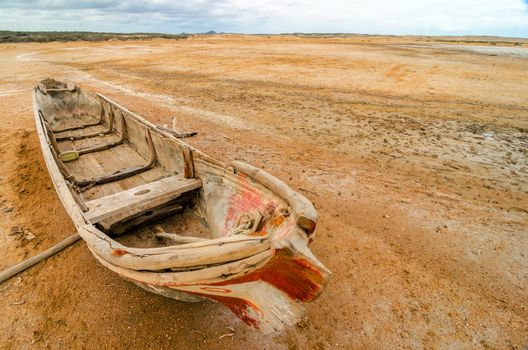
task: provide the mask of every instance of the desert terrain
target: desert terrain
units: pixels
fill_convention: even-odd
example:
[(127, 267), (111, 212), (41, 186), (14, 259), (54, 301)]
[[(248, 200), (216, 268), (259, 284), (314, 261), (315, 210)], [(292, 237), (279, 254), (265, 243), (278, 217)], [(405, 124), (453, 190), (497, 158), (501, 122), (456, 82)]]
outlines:
[(175, 40), (0, 44), (0, 270), (34, 255), (73, 233), (74, 229), (53, 188), (38, 145), (31, 102), (31, 89), (45, 76), (71, 81), (90, 91), (101, 92), (127, 108), (161, 125), (175, 117), (180, 131), (198, 130), (198, 135), (185, 141), (222, 161), (240, 159), (274, 174), (314, 202), (320, 216), (316, 237), (310, 249), (333, 273), (324, 293), (306, 308), (305, 318), (295, 326), (267, 337), (251, 330), (225, 308), (212, 302), (184, 303), (151, 294), (123, 280), (97, 263), (82, 241), (0, 285), (0, 349), (108, 349), (127, 348), (176, 349), (527, 349), (528, 337), (528, 42), (448, 42), (432, 38), (355, 36), (335, 37), (211, 35)]

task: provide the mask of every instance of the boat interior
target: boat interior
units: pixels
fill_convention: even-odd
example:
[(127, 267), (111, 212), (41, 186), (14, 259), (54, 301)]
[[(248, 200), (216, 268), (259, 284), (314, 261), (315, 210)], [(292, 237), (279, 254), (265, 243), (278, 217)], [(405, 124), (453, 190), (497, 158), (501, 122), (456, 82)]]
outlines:
[(180, 142), (167, 142), (167, 137), (142, 121), (117, 107), (100, 95), (81, 93), (78, 88), (52, 80), (39, 83), (37, 96), (39, 108), (38, 113), (53, 156), (63, 176), (68, 180), (69, 186), (75, 200), (84, 213), (85, 219), (102, 231), (124, 245), (145, 248), (193, 242), (211, 238), (207, 225), (196, 204), (199, 199), (202, 181), (195, 177), (191, 148)]

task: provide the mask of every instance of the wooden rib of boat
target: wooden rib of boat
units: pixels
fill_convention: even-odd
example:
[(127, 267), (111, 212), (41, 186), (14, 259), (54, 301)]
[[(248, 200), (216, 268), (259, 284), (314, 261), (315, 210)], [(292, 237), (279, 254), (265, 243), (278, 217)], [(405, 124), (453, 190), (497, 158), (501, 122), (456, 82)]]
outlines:
[(59, 197), (81, 236), (97, 260), (107, 268), (147, 290), (178, 300), (197, 301), (207, 298), (224, 304), (247, 324), (265, 333), (279, 330), (298, 321), (303, 311), (303, 304), (312, 301), (322, 292), (330, 273), (309, 250), (308, 243), (313, 237), (318, 215), (311, 201), (264, 171), (236, 160), (228, 166), (187, 145), (166, 129), (158, 127), (100, 94), (92, 94), (76, 86), (46, 78), (33, 91), (34, 114), (43, 155)]

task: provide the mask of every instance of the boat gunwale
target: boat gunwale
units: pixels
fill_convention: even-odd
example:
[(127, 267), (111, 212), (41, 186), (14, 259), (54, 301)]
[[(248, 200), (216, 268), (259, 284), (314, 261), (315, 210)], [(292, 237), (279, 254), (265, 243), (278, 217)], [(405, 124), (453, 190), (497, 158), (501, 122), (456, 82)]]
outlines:
[[(274, 255), (272, 249), (268, 249), (250, 256), (220, 264), (216, 264), (198, 269), (183, 271), (168, 271), (140, 270), (124, 267), (113, 263), (105, 259), (89, 248), (99, 262), (103, 265), (119, 275), (137, 282), (157, 286), (169, 286), (174, 287), (178, 286), (208, 284), (224, 282), (247, 274), (258, 269), (267, 263)], [(242, 264), (246, 265), (238, 271), (231, 271), (232, 267), (237, 267)]]

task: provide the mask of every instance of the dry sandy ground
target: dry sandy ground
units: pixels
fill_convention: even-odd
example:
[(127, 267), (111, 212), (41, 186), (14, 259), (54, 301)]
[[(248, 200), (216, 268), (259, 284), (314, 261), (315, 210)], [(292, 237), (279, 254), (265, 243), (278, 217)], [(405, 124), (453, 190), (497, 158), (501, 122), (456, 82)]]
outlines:
[(528, 44), (490, 50), (398, 37), (304, 38), (289, 37), (213, 36), (170, 41), (0, 45), (0, 269), (46, 248), (72, 233), (73, 228), (55, 193), (42, 160), (33, 123), (30, 88), (46, 76), (74, 81), (86, 89), (102, 92), (150, 120), (166, 124), (174, 114), (182, 130), (197, 130), (200, 134), (187, 142), (222, 160), (240, 159), (273, 173), (313, 200), (321, 216), (312, 250), (334, 274), (319, 300), (307, 306), (306, 318), (295, 327), (267, 337), (250, 330), (224, 308), (212, 302), (186, 304), (150, 294), (112, 274), (97, 263), (81, 242), (0, 286), (0, 348), (19, 348), (282, 349), (321, 349), (468, 348), (525, 349), (528, 344), (528, 60), (524, 54)]

